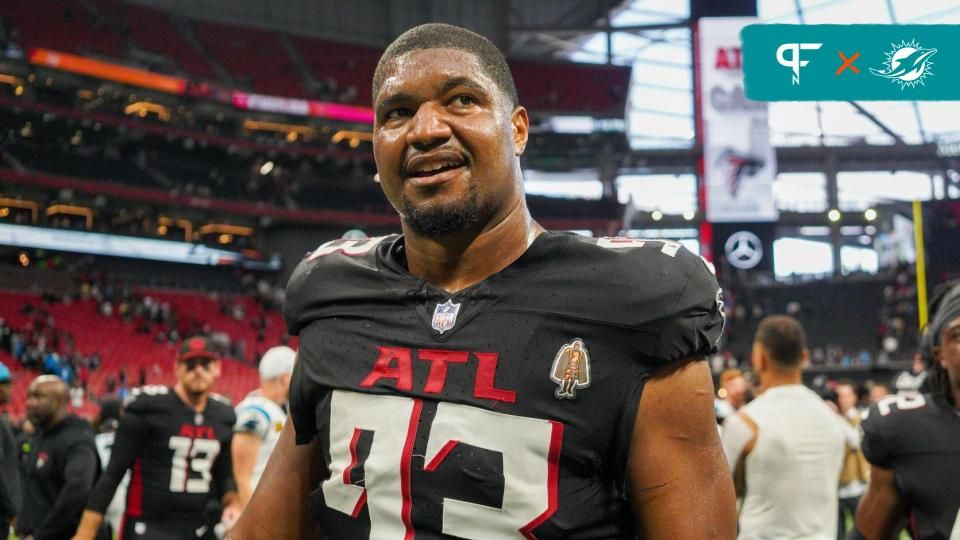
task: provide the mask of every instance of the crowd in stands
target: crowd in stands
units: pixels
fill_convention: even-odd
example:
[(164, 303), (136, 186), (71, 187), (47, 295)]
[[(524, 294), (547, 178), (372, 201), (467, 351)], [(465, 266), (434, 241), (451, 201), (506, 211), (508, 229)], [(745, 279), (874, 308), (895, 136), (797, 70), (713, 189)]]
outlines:
[[(205, 336), (214, 344), (221, 356), (253, 367), (264, 351), (271, 346), (288, 341), (279, 314), (279, 307), (283, 301), (283, 290), (267, 280), (246, 272), (240, 279), (244, 294), (207, 293), (203, 295), (213, 309), (200, 313), (190, 310), (199, 302), (174, 291), (144, 290), (129, 286), (122, 280), (91, 268), (79, 266), (69, 270), (75, 277), (71, 286), (61, 291), (49, 286), (42, 293), (29, 295), (19, 306), (9, 302), (0, 311), (0, 360), (4, 359), (28, 378), (41, 374), (57, 375), (69, 385), (74, 408), (81, 411), (87, 399), (96, 404), (102, 399), (122, 398), (133, 388), (162, 380), (169, 368), (162, 359), (178, 348), (183, 340), (195, 336)], [(90, 333), (97, 334), (107, 321), (118, 323), (128, 334), (148, 336), (162, 354), (151, 359), (130, 358), (121, 362), (104, 362), (108, 350), (90, 348)], [(108, 342), (116, 337), (104, 332), (101, 338), (92, 340), (108, 349), (116, 348)], [(55, 313), (71, 312), (72, 324), (60, 324)], [(75, 332), (85, 333), (86, 348), (75, 344)], [(4, 315), (17, 318), (19, 324), (8, 322)], [(89, 384), (95, 377), (99, 384)]]
[(902, 268), (869, 279), (859, 276), (844, 276), (828, 280), (806, 283), (757, 285), (740, 283), (733, 274), (722, 278), (727, 323), (725, 329), (725, 358), (717, 360), (716, 369), (748, 366), (752, 337), (758, 323), (767, 315), (781, 313), (796, 317), (807, 330), (810, 347), (810, 366), (815, 369), (829, 369), (835, 367), (867, 369), (909, 362), (916, 347), (916, 291), (908, 269)]

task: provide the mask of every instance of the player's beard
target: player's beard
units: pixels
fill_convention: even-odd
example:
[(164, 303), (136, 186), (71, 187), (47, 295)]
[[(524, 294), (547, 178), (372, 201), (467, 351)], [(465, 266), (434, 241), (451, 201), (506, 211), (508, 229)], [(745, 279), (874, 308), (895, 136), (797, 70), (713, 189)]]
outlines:
[(460, 231), (472, 229), (482, 222), (488, 213), (487, 205), (482, 201), (479, 191), (475, 183), (471, 182), (468, 186), (466, 194), (452, 202), (438, 203), (429, 201), (414, 205), (406, 196), (402, 197), (400, 210), (405, 223), (415, 232), (428, 237), (437, 237)]

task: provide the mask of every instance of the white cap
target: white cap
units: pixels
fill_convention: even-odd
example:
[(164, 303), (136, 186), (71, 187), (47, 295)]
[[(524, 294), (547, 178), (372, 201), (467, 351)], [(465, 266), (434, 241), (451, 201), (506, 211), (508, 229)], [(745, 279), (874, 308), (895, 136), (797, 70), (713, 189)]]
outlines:
[(275, 378), (293, 371), (296, 353), (293, 349), (287, 346), (277, 346), (268, 349), (261, 359), (259, 366), (259, 373), (261, 380), (266, 380)]

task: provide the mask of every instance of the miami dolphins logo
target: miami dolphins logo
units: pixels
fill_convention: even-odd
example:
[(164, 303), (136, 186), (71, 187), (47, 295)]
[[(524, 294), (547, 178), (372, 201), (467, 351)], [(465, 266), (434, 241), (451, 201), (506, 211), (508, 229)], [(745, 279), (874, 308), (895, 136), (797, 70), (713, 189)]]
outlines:
[(892, 50), (885, 55), (884, 69), (869, 68), (872, 74), (889, 79), (895, 83), (899, 83), (901, 90), (907, 87), (913, 87), (924, 84), (924, 79), (933, 74), (931, 69), (933, 63), (930, 59), (938, 50), (934, 48), (924, 49), (914, 39), (909, 42), (903, 41), (898, 45), (891, 44)]

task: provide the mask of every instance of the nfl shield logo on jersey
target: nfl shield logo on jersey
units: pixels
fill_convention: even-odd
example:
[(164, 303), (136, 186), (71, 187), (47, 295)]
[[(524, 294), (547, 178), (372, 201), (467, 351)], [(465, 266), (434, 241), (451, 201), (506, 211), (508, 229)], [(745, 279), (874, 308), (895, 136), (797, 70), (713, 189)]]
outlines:
[(457, 317), (461, 304), (452, 302), (449, 298), (445, 303), (436, 305), (432, 320), (432, 327), (441, 334), (451, 329), (455, 326)]
[(590, 365), (590, 357), (582, 339), (576, 338), (561, 347), (556, 356), (551, 369), (550, 379), (558, 384), (554, 394), (557, 399), (576, 399), (576, 389), (589, 387), (591, 382)]

